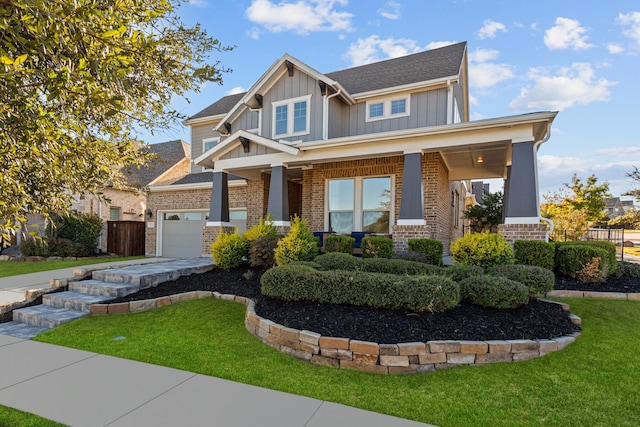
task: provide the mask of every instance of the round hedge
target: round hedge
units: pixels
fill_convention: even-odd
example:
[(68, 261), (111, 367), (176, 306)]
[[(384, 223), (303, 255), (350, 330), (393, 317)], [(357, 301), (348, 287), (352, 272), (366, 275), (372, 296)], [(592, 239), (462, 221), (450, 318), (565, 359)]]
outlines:
[(518, 282), (503, 277), (483, 275), (465, 279), (460, 282), (460, 291), (462, 300), (481, 306), (502, 309), (514, 308), (528, 303), (529, 299), (529, 291), (526, 286)]
[(513, 265), (505, 265), (495, 266), (488, 269), (487, 273), (493, 276), (498, 276), (507, 278), (521, 283), (528, 287), (530, 295), (542, 295), (553, 290), (555, 283), (555, 276), (553, 272), (545, 268), (531, 265), (523, 265), (515, 264)]

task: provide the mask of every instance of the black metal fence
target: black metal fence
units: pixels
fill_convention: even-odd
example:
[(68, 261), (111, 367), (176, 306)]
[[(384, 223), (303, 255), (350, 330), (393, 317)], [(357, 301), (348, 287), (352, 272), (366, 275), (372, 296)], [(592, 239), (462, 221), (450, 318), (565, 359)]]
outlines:
[(621, 260), (624, 260), (624, 241), (625, 243), (624, 229), (598, 228), (592, 228), (585, 230), (554, 230), (550, 236), (550, 240), (557, 241), (595, 240), (600, 241), (608, 241), (613, 243), (618, 247), (620, 247), (620, 254)]

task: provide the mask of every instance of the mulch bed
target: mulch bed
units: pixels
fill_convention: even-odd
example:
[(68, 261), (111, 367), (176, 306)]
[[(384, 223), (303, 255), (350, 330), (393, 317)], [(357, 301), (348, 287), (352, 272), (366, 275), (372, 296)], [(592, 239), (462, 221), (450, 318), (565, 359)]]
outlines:
[(569, 277), (556, 275), (556, 281), (554, 289), (561, 290), (575, 290), (586, 291), (605, 292), (628, 293), (640, 293), (640, 279), (629, 277), (621, 277), (611, 276), (607, 278), (606, 282), (598, 283), (585, 283)]
[(194, 274), (144, 290), (109, 302), (125, 302), (153, 298), (196, 290), (212, 291), (248, 297), (256, 301), (256, 314), (290, 328), (310, 330), (325, 336), (346, 337), (353, 339), (382, 343), (423, 342), (434, 340), (495, 340), (518, 339), (548, 339), (570, 334), (579, 331), (579, 327), (573, 324), (559, 305), (533, 300), (529, 304), (515, 309), (506, 310), (488, 309), (463, 303), (443, 313), (417, 313), (399, 310), (390, 310), (342, 305), (299, 302), (286, 302), (262, 296), (259, 282), (262, 271), (239, 268), (228, 271), (217, 269), (201, 274)]

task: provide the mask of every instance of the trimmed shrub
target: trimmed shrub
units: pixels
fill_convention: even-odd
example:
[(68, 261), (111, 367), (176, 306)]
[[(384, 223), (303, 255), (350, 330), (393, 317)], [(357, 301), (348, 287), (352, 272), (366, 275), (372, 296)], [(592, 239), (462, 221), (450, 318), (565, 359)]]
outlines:
[(502, 277), (495, 276), (483, 275), (484, 276), (470, 277), (460, 282), (461, 300), (484, 307), (503, 309), (514, 308), (526, 304), (529, 300), (529, 291), (527, 287), (519, 282)]
[(27, 238), (22, 241), (20, 245), (20, 251), (23, 256), (48, 256), (48, 248), (47, 243), (45, 239)]
[(261, 278), (261, 287), (263, 295), (290, 301), (308, 301), (322, 303), (362, 305), (390, 309), (401, 309), (422, 312), (426, 311), (439, 312), (454, 307), (459, 301), (460, 289), (458, 284), (447, 278), (440, 276), (401, 276), (386, 274), (339, 270), (327, 271), (318, 271), (306, 265), (286, 265), (281, 267), (275, 267), (265, 272)]
[(455, 281), (459, 282), (467, 278), (480, 276), (485, 274), (484, 268), (478, 266), (463, 264), (454, 264), (445, 267), (441, 270), (443, 274)]
[(270, 268), (275, 265), (275, 258), (274, 251), (281, 236), (275, 235), (265, 235), (256, 238), (250, 243), (249, 254), (249, 262), (252, 267), (261, 267)]
[(515, 265), (502, 265), (492, 267), (487, 270), (487, 274), (491, 275), (504, 277), (519, 282), (528, 287), (530, 295), (542, 295), (553, 290), (555, 282), (555, 276), (553, 272), (545, 268), (531, 265), (513, 264)]
[(310, 267), (314, 269), (319, 270), (321, 271), (326, 270), (322, 265), (314, 261), (294, 261), (286, 265), (289, 266), (300, 265)]
[(427, 238), (408, 239), (408, 250), (426, 255), (429, 263), (438, 266), (442, 265), (443, 249), (443, 244), (439, 240)]
[(252, 242), (261, 237), (274, 236), (278, 235), (277, 228), (271, 223), (269, 215), (265, 218), (261, 218), (258, 225), (256, 225), (246, 230), (242, 236), (248, 243), (248, 247), (250, 247)]
[(331, 253), (335, 252), (349, 254), (349, 255), (353, 254), (355, 243), (355, 238), (348, 236), (334, 234), (330, 234), (324, 238), (324, 248), (326, 253)]
[[(606, 250), (594, 245), (572, 244), (566, 244), (558, 244), (556, 252), (556, 268), (558, 272), (567, 276), (577, 279), (582, 280), (586, 279), (592, 282), (599, 281), (607, 277), (608, 273), (607, 269), (609, 264), (605, 261), (609, 258)], [(582, 271), (590, 264), (590, 272)], [(594, 258), (599, 258), (599, 261), (594, 261)]]
[(392, 259), (397, 259), (425, 263), (430, 264), (430, 258), (426, 255), (422, 253), (407, 251), (409, 252), (405, 252), (397, 253), (392, 255)]
[(69, 239), (57, 238), (49, 238), (47, 246), (47, 256), (72, 257), (79, 257), (87, 255), (87, 247), (81, 243), (73, 241)]
[(551, 242), (528, 240), (518, 240), (514, 242), (514, 254), (516, 264), (529, 265), (541, 267), (552, 271), (554, 267), (555, 247), (555, 243)]
[(359, 269), (361, 261), (353, 255), (337, 252), (332, 253), (328, 253), (315, 257), (314, 262), (320, 265), (327, 270), (346, 270), (351, 271)]
[(614, 275), (617, 277), (623, 277), (640, 278), (640, 264), (637, 264), (624, 261), (620, 261), (619, 264), (619, 268), (615, 271)]
[(456, 263), (480, 266), (484, 268), (502, 264), (514, 264), (513, 250), (510, 244), (501, 236), (497, 234), (483, 233), (472, 233), (458, 239), (451, 244), (451, 252)]
[(243, 260), (248, 254), (246, 242), (237, 232), (237, 228), (233, 233), (227, 233), (222, 228), (216, 239), (211, 246), (211, 252), (213, 260), (218, 267), (226, 270), (240, 266), (243, 262)]
[[(616, 246), (612, 242), (604, 241), (588, 240), (586, 241), (578, 241), (560, 242), (556, 243), (556, 248), (563, 247), (561, 246), (569, 245), (588, 246), (602, 249), (606, 251), (606, 257), (601, 260), (607, 265), (602, 267), (606, 269), (606, 274), (604, 277), (615, 272), (618, 267), (618, 262), (616, 256)], [(557, 255), (557, 249), (556, 250)]]
[(318, 254), (318, 241), (308, 227), (306, 222), (296, 215), (292, 218), (289, 232), (286, 236), (279, 240), (276, 248), (274, 252), (277, 265), (283, 265), (295, 261), (312, 261)]
[(48, 224), (46, 231), (47, 239), (50, 243), (56, 239), (66, 239), (78, 243), (73, 250), (66, 243), (61, 246), (73, 254), (69, 255), (63, 255), (54, 248), (50, 248), (47, 253), (51, 256), (88, 256), (92, 255), (97, 246), (98, 239), (102, 231), (103, 222), (97, 215), (82, 213), (78, 213), (59, 215), (52, 215), (51, 220)]
[(376, 258), (368, 258), (361, 261), (358, 268), (362, 271), (378, 273), (383, 273), (401, 275), (410, 275), (441, 274), (441, 270), (440, 267), (428, 264), (412, 261), (394, 259)]
[(393, 254), (393, 240), (387, 237), (379, 236), (368, 236), (361, 239), (361, 247), (363, 258), (391, 258)]

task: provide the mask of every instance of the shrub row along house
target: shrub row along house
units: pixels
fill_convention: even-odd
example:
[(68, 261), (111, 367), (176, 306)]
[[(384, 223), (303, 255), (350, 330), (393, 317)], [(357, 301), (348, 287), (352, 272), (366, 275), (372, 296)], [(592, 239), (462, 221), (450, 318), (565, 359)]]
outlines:
[(191, 130), (192, 172), (170, 185), (152, 186), (147, 207), (154, 212), (146, 227), (146, 251), (149, 256), (194, 257), (210, 253), (210, 245), (221, 229), (252, 227), (267, 214), (284, 233), (293, 214), (306, 219), (313, 232), (391, 234), (396, 252), (405, 251), (409, 238), (426, 237), (441, 240), (447, 252), (450, 242), (463, 235), (462, 221), (467, 179), (505, 178), (505, 219), (500, 231), (511, 241), (518, 239), (545, 239), (546, 225), (540, 225), (537, 180), (536, 155), (539, 145), (547, 140), (556, 112), (539, 112), (469, 122), (469, 95), (466, 42), (325, 74), (287, 54), (273, 63), (247, 92), (223, 97), (184, 122)]

